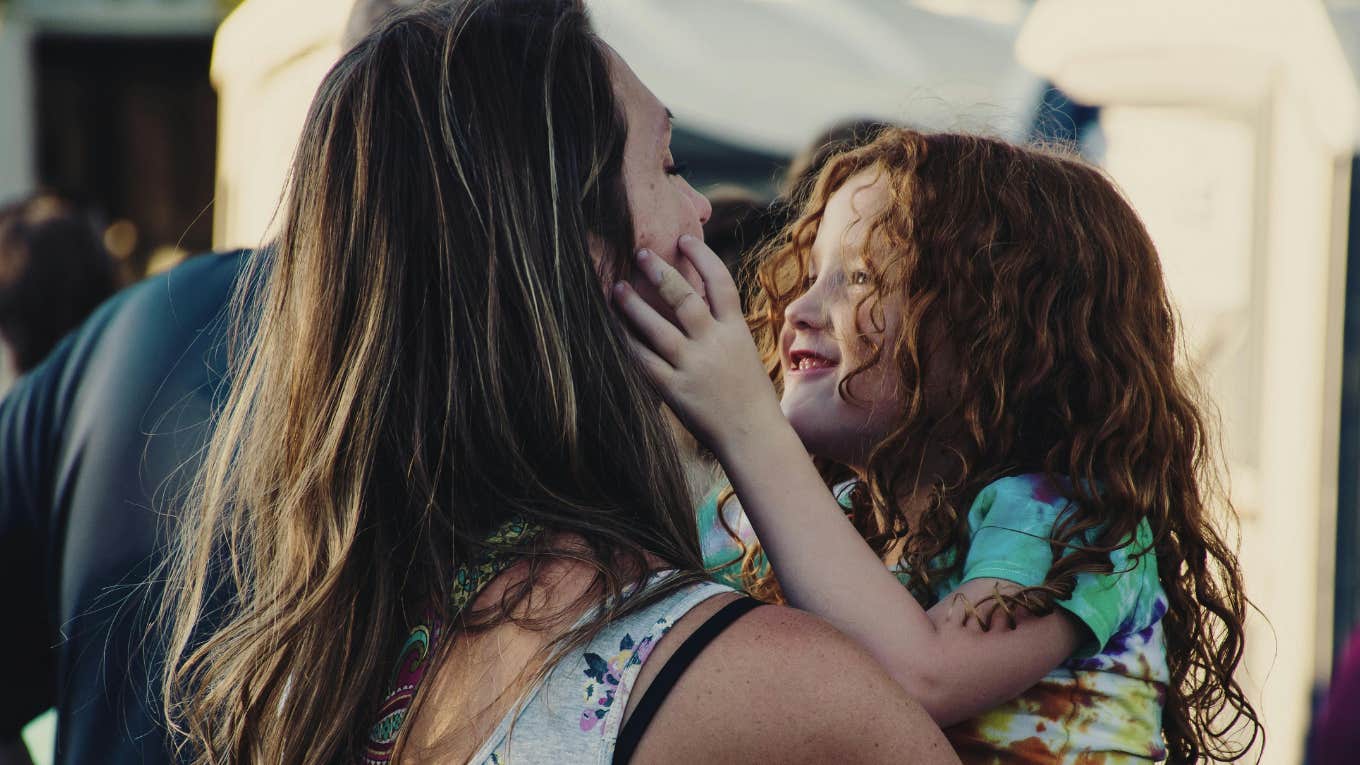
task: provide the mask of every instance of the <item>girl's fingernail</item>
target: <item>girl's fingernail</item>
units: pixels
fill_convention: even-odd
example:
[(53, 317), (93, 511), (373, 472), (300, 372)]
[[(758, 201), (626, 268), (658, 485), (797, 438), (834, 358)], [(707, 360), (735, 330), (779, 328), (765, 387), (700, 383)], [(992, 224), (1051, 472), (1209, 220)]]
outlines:
[(698, 238), (693, 235), (686, 234), (681, 236), (680, 241), (683, 243), (690, 243), (699, 242)]
[(612, 289), (613, 293), (617, 296), (622, 296), (626, 291), (626, 284), (622, 281), (617, 281), (613, 284)]
[(655, 254), (648, 249), (645, 248), (638, 251), (637, 256), (638, 260), (642, 260)]

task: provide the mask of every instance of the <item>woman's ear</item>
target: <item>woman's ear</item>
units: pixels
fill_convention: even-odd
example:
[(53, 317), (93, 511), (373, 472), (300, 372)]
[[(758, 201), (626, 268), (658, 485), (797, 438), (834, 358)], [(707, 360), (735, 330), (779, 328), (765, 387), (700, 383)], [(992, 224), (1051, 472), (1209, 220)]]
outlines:
[(593, 232), (587, 232), (587, 245), (590, 257), (594, 265), (597, 272), (603, 274), (603, 264), (607, 247), (606, 243), (600, 236)]
[(603, 238), (593, 232), (587, 232), (587, 245), (589, 256), (600, 283), (601, 287), (607, 298), (614, 283), (624, 276), (609, 256), (609, 246)]

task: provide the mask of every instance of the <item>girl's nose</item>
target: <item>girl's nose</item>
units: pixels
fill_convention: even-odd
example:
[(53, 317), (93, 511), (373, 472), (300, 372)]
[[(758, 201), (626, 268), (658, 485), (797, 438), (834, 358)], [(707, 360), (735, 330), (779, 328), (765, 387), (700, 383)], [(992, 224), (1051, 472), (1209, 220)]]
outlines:
[(826, 321), (826, 310), (818, 288), (814, 286), (788, 304), (785, 310), (785, 320), (787, 324), (799, 329), (813, 329), (824, 328)]

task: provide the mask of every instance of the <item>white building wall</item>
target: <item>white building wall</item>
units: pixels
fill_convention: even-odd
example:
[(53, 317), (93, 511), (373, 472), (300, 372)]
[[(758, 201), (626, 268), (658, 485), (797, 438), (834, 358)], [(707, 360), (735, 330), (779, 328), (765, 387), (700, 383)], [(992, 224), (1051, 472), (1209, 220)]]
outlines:
[(34, 191), (35, 181), (34, 158), (37, 152), (34, 111), (35, 107), (32, 79), (31, 47), (32, 29), (26, 21), (12, 13), (0, 12), (0, 205)]
[(1271, 3), (1258, 0), (1040, 0), (1019, 40), (1020, 59), (1082, 101), (1102, 106), (1107, 168), (1145, 220), (1165, 265), (1169, 288), (1180, 311), (1191, 357), (1222, 414), (1233, 505), (1241, 517), (1241, 559), (1247, 595), (1259, 610), (1248, 617), (1247, 652), (1239, 675), (1262, 717), (1268, 734), (1262, 763), (1294, 763), (1302, 760), (1313, 688), (1329, 676), (1331, 651), (1345, 242), (1350, 160), (1356, 145), (1360, 91), (1321, 3)]
[(213, 246), (219, 249), (257, 246), (269, 237), (288, 170), (310, 102), (319, 83), (340, 53), (340, 42), (352, 0), (247, 0), (223, 22), (215, 41), (211, 76), (219, 95), (219, 146)]
[(217, 0), (9, 0), (14, 12), (28, 19), (40, 30), (66, 34), (111, 35), (192, 35), (211, 34), (221, 19), (222, 13)]

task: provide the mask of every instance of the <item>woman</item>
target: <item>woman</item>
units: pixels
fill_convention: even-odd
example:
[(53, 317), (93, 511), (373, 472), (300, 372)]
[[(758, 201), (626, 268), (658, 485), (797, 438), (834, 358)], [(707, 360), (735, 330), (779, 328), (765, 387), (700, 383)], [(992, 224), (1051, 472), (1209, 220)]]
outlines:
[[(735, 619), (734, 593), (704, 581), (692, 511), (671, 432), (607, 302), (603, 282), (630, 277), (631, 252), (645, 246), (673, 260), (680, 235), (698, 233), (709, 206), (679, 175), (669, 151), (669, 113), (591, 31), (581, 2), (494, 0), (407, 12), (387, 22), (342, 58), (319, 87), (296, 156), (278, 242), (259, 263), (256, 289), (240, 302), (249, 340), (213, 441), (195, 507), (178, 531), (165, 610), (174, 627), (165, 688), (171, 719), (195, 761), (568, 761), (626, 759), (619, 737), (644, 761), (898, 759), (910, 747), (916, 761), (953, 760), (939, 732), (865, 655), (813, 617), (784, 609), (759, 608), (721, 633), (698, 658), (671, 655), (716, 611)], [(742, 721), (720, 715), (731, 702), (754, 711)], [(673, 673), (694, 662), (667, 697)], [(218, 593), (217, 575), (237, 594)], [(640, 293), (663, 305), (639, 278)]]

